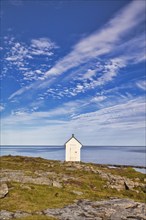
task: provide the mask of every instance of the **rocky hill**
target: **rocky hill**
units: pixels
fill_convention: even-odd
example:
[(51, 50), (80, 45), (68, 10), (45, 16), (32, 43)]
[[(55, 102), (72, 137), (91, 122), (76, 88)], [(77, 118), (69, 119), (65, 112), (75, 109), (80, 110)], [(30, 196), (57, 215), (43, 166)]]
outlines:
[(138, 220), (142, 220), (146, 219), (145, 214), (146, 207), (145, 203), (146, 195), (146, 189), (145, 185), (146, 181), (146, 175), (140, 173), (129, 167), (110, 168), (109, 166), (83, 163), (76, 163), (46, 160), (41, 158), (37, 158), (14, 156), (4, 156), (0, 158), (1, 162), (1, 175), (0, 198), (1, 209), (0, 214), (0, 219), (3, 220), (11, 219), (28, 220), (54, 219), (69, 220), (82, 220), (86, 219), (101, 220), (116, 220), (121, 219)]

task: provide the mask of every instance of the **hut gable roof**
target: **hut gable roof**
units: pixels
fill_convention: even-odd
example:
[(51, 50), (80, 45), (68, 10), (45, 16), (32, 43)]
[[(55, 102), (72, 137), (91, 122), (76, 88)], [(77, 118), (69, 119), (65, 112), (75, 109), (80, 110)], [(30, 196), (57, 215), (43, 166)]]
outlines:
[(73, 138), (74, 139), (82, 146), (81, 142), (75, 138), (74, 134), (72, 134), (72, 136), (67, 142), (66, 141), (64, 145), (65, 145)]

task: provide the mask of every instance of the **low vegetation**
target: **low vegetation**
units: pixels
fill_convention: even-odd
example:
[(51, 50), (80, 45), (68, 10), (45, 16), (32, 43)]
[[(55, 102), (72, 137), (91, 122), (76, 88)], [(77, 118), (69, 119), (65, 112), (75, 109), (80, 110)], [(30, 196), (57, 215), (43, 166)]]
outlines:
[[(12, 181), (7, 182), (9, 190), (8, 194), (5, 198), (1, 199), (1, 210), (5, 210), (14, 211), (19, 210), (31, 213), (49, 208), (58, 208), (73, 203), (77, 200), (84, 199), (97, 200), (106, 199), (110, 199), (111, 197), (124, 198), (129, 198), (133, 199), (137, 201), (145, 202), (145, 188), (139, 187), (139, 186), (133, 190), (118, 190), (107, 187), (107, 180), (101, 177), (98, 173), (92, 172), (92, 170), (100, 170), (103, 172), (113, 175), (119, 175), (128, 178), (135, 181), (136, 180), (143, 184), (146, 177), (145, 175), (138, 172), (131, 168), (119, 168), (113, 169), (106, 166), (98, 166), (93, 164), (75, 163), (68, 163), (57, 161), (51, 161), (40, 158), (36, 158), (16, 156), (2, 156), (1, 159), (1, 166), (2, 172), (5, 170), (10, 170), (14, 171), (19, 170), (23, 171), (26, 175), (34, 177), (38, 177), (37, 171), (41, 172), (39, 173), (47, 172), (49, 173), (45, 175), (53, 181), (60, 181), (62, 185), (59, 187), (51, 185), (43, 185), (28, 183), (24, 183)], [(54, 220), (54, 218), (49, 218), (35, 215), (30, 217), (21, 218), (18, 220), (38, 220), (36, 219), (43, 220)]]

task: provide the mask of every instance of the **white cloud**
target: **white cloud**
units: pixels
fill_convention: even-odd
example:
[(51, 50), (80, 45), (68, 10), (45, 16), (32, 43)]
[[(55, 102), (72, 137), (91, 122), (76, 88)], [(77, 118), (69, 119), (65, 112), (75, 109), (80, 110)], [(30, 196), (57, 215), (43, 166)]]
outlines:
[(17, 96), (21, 95), (25, 90), (25, 92), (31, 88), (31, 86), (27, 86), (23, 87), (10, 95), (8, 99), (10, 100), (16, 96)]
[[(31, 103), (31, 106), (33, 109), (22, 108), (23, 109), (18, 109), (15, 111), (13, 111), (11, 115), (4, 119), (4, 124), (7, 125), (16, 124), (14, 125), (19, 125), (21, 119), (21, 124), (30, 124), (28, 125), (35, 123), (37, 124), (38, 122), (45, 125), (46, 124), (49, 122), (53, 123), (55, 120), (57, 123), (57, 120), (54, 118), (60, 116), (61, 118), (65, 118), (64, 120), (66, 121), (66, 118), (69, 118), (71, 117), (69, 116), (80, 111), (80, 105), (85, 102), (83, 101), (69, 102), (64, 104), (60, 107), (47, 111), (39, 111), (35, 112), (33, 111), (34, 109), (34, 107), (38, 107), (43, 104), (43, 97), (39, 97), (41, 98), (37, 101), (33, 101), (35, 102)], [(23, 118), (20, 117), (23, 115)], [(60, 123), (59, 120), (58, 121), (58, 123)], [(62, 120), (63, 123), (63, 119)]]
[(103, 95), (99, 95), (101, 96), (96, 96), (90, 100), (92, 101), (90, 102), (101, 102), (105, 100), (106, 98), (107, 100), (107, 97)]
[(52, 56), (53, 54), (52, 50), (56, 48), (58, 48), (56, 44), (49, 39), (47, 38), (40, 38), (38, 39), (32, 39), (31, 41), (30, 50), (30, 54), (33, 55), (39, 55)]
[[(94, 132), (94, 138), (96, 137), (96, 133), (100, 132), (103, 136), (106, 129), (109, 132), (113, 131), (112, 132), (113, 140), (114, 138), (113, 134), (117, 132), (117, 128), (122, 137), (122, 133), (132, 134), (134, 130), (138, 132), (139, 129), (143, 130), (143, 134), (145, 130), (145, 122), (144, 124), (145, 118), (145, 100), (140, 98), (137, 99), (135, 99), (128, 101), (125, 103), (118, 104), (114, 106), (104, 108), (100, 110), (93, 112), (83, 114), (76, 116), (74, 116), (74, 123), (78, 124), (81, 130), (81, 126), (84, 129), (89, 127), (90, 129), (90, 133)], [(136, 136), (135, 139), (139, 140), (139, 136)], [(143, 144), (144, 142), (144, 135), (143, 137)], [(118, 141), (122, 142), (122, 139)], [(129, 142), (132, 140), (128, 140)]]
[[(130, 100), (125, 103), (120, 104), (110, 107), (106, 109), (106, 113), (112, 113), (112, 117), (110, 118), (115, 119), (121, 120), (122, 122), (125, 117), (125, 121), (127, 121), (127, 118), (128, 116), (130, 120), (132, 117), (134, 121), (136, 119), (134, 118), (140, 115), (143, 117), (144, 115), (145, 117), (145, 103), (143, 98), (135, 98), (137, 99)], [(105, 115), (105, 111), (104, 110), (101, 110), (102, 113), (103, 111)], [(142, 126), (144, 125), (142, 122)]]
[(4, 111), (5, 108), (4, 105), (0, 104), (0, 112)]
[(144, 80), (141, 80), (135, 84), (141, 89), (144, 90), (146, 90), (146, 81)]
[[(144, 59), (144, 35), (141, 36), (139, 27), (144, 19), (144, 1), (133, 1), (123, 9), (100, 30), (81, 40), (72, 48), (71, 52), (61, 59), (57, 61), (55, 65), (46, 72), (38, 66), (34, 70), (28, 68), (27, 61), (33, 59), (37, 56), (50, 56), (54, 53), (54, 49), (58, 46), (48, 38), (32, 39), (29, 45), (17, 41), (13, 38), (9, 39), (6, 36), (5, 41), (10, 43), (5, 59), (8, 65), (16, 65), (23, 74), (23, 79), (30, 82), (29, 86), (25, 86), (10, 95), (9, 100), (14, 101), (12, 99), (30, 90), (39, 90), (43, 89), (44, 93), (39, 95), (39, 97), (30, 104), (29, 109), (18, 109), (9, 116), (2, 119), (2, 143), (20, 144), (23, 138), (23, 144), (62, 144), (63, 138), (72, 133), (79, 133), (85, 144), (108, 144), (108, 138), (104, 138), (106, 134), (110, 139), (112, 144), (118, 136), (120, 145), (121, 143), (130, 144), (144, 144), (145, 99), (141, 98), (134, 99), (131, 95), (127, 93), (123, 97), (119, 95), (119, 101), (114, 92), (116, 91), (118, 96), (117, 88), (112, 89), (113, 97), (109, 98), (111, 91), (107, 91), (97, 95), (93, 98), (88, 97), (86, 100), (70, 102), (49, 111), (39, 111), (39, 106), (43, 106), (44, 102), (44, 97), (50, 95), (55, 98), (60, 98), (66, 96), (70, 97), (94, 88), (98, 86), (102, 86), (112, 81), (117, 75), (120, 69), (128, 65), (140, 62)], [(57, 85), (61, 74), (65, 75), (67, 71), (66, 83), (63, 88), (63, 84)], [(135, 84), (141, 89), (145, 90), (146, 83), (142, 80)], [(136, 34), (133, 38), (131, 29), (136, 27), (135, 32)], [(47, 86), (55, 83), (54, 89)], [(0, 106), (0, 110), (4, 110), (4, 106)], [(94, 113), (92, 110), (91, 105), (94, 105)], [(129, 135), (128, 142), (126, 137)], [(87, 113), (83, 113), (85, 109)]]
[(74, 67), (78, 66), (83, 63), (89, 61), (89, 59), (95, 58), (97, 56), (103, 55), (108, 53), (114, 49), (117, 45), (116, 45), (120, 40), (124, 34), (126, 34), (134, 27), (144, 20), (144, 14), (145, 14), (144, 10), (145, 4), (144, 6), (144, 1), (138, 2), (139, 1), (134, 1), (131, 3), (106, 24), (100, 31), (96, 32), (82, 40), (77, 44), (75, 46), (72, 52), (66, 56), (61, 60), (51, 69), (46, 73), (46, 76), (57, 74), (58, 75)]
[(35, 71), (37, 74), (41, 74), (42, 73), (41, 70), (37, 70)]
[[(3, 60), (1, 79), (2, 79), (6, 77), (12, 77), (14, 76), (17, 81), (20, 85), (20, 87), (23, 86), (23, 87), (38, 80), (42, 81), (42, 80), (46, 79), (44, 77), (44, 73), (49, 66), (50, 65), (46, 65), (46, 60), (44, 59), (48, 58), (47, 64), (50, 58), (51, 60), (50, 56), (54, 55), (55, 51), (58, 47), (55, 43), (48, 38), (43, 38), (33, 39), (27, 44), (23, 42), (18, 42), (14, 37), (6, 36), (4, 38), (4, 42), (6, 51), (4, 55)], [(19, 95), (28, 90), (28, 87), (22, 90), (21, 88), (20, 88), (20, 92), (14, 92), (14, 94)], [(39, 62), (37, 61), (36, 65), (34, 66), (35, 61), (32, 60), (34, 59), (38, 59), (38, 55), (39, 57)], [(12, 69), (16, 71), (11, 71)]]
[(44, 75), (43, 71), (39, 70), (32, 70), (34, 71), (30, 70), (32, 71), (25, 71), (23, 74), (24, 78), (23, 76), (23, 80), (28, 81), (26, 82), (30, 82), (38, 80), (43, 80), (44, 79), (43, 75)]
[(86, 73), (82, 75), (84, 76), (81, 78), (85, 79), (89, 79), (87, 78), (91, 79), (96, 73), (96, 70), (88, 69)]
[(118, 56), (122, 63), (126, 65), (131, 64), (136, 64), (141, 62), (145, 60), (146, 59), (145, 52), (145, 34), (143, 33), (137, 35), (131, 39), (126, 41), (127, 42), (122, 43), (118, 46), (114, 52), (116, 54), (121, 54), (119, 55)]
[[(143, 53), (144, 43), (139, 44), (140, 38), (139, 36), (136, 42), (136, 36), (129, 41), (129, 37), (127, 38), (129, 42), (127, 46), (123, 43), (128, 35), (130, 31), (139, 25), (144, 21), (145, 17), (144, 5), (144, 1), (133, 1), (115, 15), (107, 24), (103, 26), (103, 28), (97, 31), (83, 39), (80, 40), (73, 48), (71, 52), (61, 59), (50, 69), (43, 75), (42, 81), (39, 87), (47, 88), (52, 82), (47, 78), (54, 77), (54, 82), (59, 75), (63, 74), (69, 70), (70, 72), (77, 68), (78, 68), (78, 75), (74, 78), (79, 77), (81, 81), (88, 79), (92, 80), (90, 82), (84, 81), (84, 83), (79, 85), (85, 87), (81, 90), (74, 88), (70, 89), (70, 95), (74, 96), (81, 91), (83, 92), (87, 89), (92, 89), (98, 86), (103, 85), (113, 80), (113, 78), (117, 76), (119, 70), (133, 61), (134, 62), (140, 62), (143, 58)], [(89, 71), (86, 71), (90, 68), (85, 68), (83, 72), (82, 66), (91, 61), (95, 59), (108, 54), (107, 63), (109, 64), (99, 62), (99, 67), (93, 69)], [(47, 43), (45, 37), (37, 40), (33, 40), (32, 44), (40, 50), (44, 49), (48, 45), (49, 49), (49, 42)], [(124, 55), (119, 54), (119, 50), (126, 51), (129, 49), (130, 53), (123, 52)], [(102, 76), (93, 79), (98, 75), (96, 74), (102, 71)], [(31, 88), (35, 90), (36, 84), (34, 83)], [(103, 69), (101, 71), (101, 65)], [(80, 75), (82, 70), (82, 76)], [(72, 72), (70, 76), (72, 78)], [(70, 80), (69, 76), (67, 80)], [(133, 45), (132, 41), (135, 42)], [(123, 48), (126, 47), (126, 50)], [(138, 56), (140, 57), (138, 60)]]
[(31, 42), (31, 47), (39, 49), (52, 49), (56, 46), (55, 45), (50, 39), (46, 38), (41, 38), (37, 39), (32, 39)]
[[(145, 137), (145, 102), (144, 98), (136, 98), (138, 99), (133, 99), (126, 102), (109, 107), (106, 107), (97, 111), (83, 114), (76, 114), (77, 109), (79, 109), (82, 104), (81, 102), (70, 102), (59, 108), (46, 112), (39, 112), (27, 113), (22, 110), (14, 113), (6, 118), (3, 118), (1, 124), (3, 129), (1, 134), (2, 140), (2, 144), (43, 144), (64, 144), (66, 136), (70, 136), (71, 132), (72, 133), (78, 134), (79, 138), (85, 145), (90, 144), (104, 144), (108, 145), (110, 140), (110, 144), (119, 145), (123, 144), (128, 145), (134, 144), (135, 145), (140, 144), (144, 145)], [(67, 115), (70, 116), (67, 120), (63, 117)], [(59, 120), (58, 115), (62, 115)], [(21, 137), (21, 140), (18, 138)]]
[(53, 55), (52, 49), (53, 50), (56, 48), (58, 48), (57, 45), (48, 38), (46, 38), (32, 39), (30, 45), (25, 44), (22, 42), (15, 42), (15, 39), (13, 38), (7, 39), (8, 42), (9, 40), (9, 45), (13, 45), (12, 46), (11, 50), (7, 53), (7, 55), (5, 59), (9, 61), (14, 61), (19, 60), (17, 59), (23, 60), (27, 58), (32, 59), (33, 57), (33, 55), (44, 55), (48, 56)]
[[(122, 59), (118, 58), (116, 58), (106, 61), (106, 63), (102, 64), (100, 64), (100, 69), (101, 73), (99, 72), (101, 76), (98, 76), (98, 68), (93, 70), (91, 70), (81, 77), (81, 81), (83, 78), (83, 83), (79, 84), (78, 83), (74, 89), (70, 88), (68, 89), (68, 93), (67, 95), (70, 95), (73, 91), (74, 95), (77, 95), (79, 93), (84, 92), (88, 90), (93, 89), (98, 86), (102, 86), (109, 82), (113, 80), (113, 78), (117, 76), (118, 72), (121, 68), (125, 67), (125, 65)], [(90, 79), (90, 81), (85, 80), (87, 79)], [(91, 77), (94, 76), (94, 78)], [(63, 94), (66, 95), (65, 93)]]
[[(76, 70), (72, 75), (72, 83), (77, 80), (79, 82), (72, 84), (68, 84), (68, 86), (54, 88), (54, 89), (51, 88), (47, 91), (49, 96), (51, 96), (55, 98), (68, 97), (76, 96), (80, 93), (84, 93), (88, 90), (94, 89), (94, 88), (98, 86), (102, 86), (111, 81), (112, 81), (115, 76), (117, 76), (118, 71), (125, 66), (124, 62), (122, 59), (118, 58), (114, 58), (112, 59), (102, 63), (98, 62), (98, 66), (93, 67), (96, 69), (89, 69), (86, 73), (79, 76), (78, 72)], [(44, 88), (50, 83), (46, 80), (45, 82), (40, 84), (41, 85), (36, 88)], [(54, 79), (53, 77), (51, 82), (55, 82), (55, 77)], [(82, 68), (82, 72), (84, 70), (83, 66)], [(97, 71), (100, 70), (99, 72)], [(75, 77), (74, 75), (75, 73)]]
[(8, 50), (8, 51), (5, 56), (5, 60), (16, 67), (20, 70), (25, 70), (23, 69), (27, 68), (28, 62), (28, 60), (33, 59), (37, 56), (42, 56), (49, 57), (53, 55), (54, 53), (54, 49), (58, 48), (58, 46), (52, 41), (48, 38), (44, 38), (32, 39), (30, 43), (31, 44), (27, 44), (22, 42), (17, 42), (15, 38), (6, 36), (5, 39), (5, 43)]
[[(28, 58), (32, 58), (31, 57), (30, 55), (27, 47), (21, 43), (15, 42), (17, 43), (13, 43), (13, 45), (9, 51), (10, 52), (7, 52), (5, 59), (5, 60), (10, 62), (13, 65), (17, 66), (19, 68), (23, 68), (26, 62), (27, 57)], [(11, 39), (9, 43), (10, 45), (11, 43)]]

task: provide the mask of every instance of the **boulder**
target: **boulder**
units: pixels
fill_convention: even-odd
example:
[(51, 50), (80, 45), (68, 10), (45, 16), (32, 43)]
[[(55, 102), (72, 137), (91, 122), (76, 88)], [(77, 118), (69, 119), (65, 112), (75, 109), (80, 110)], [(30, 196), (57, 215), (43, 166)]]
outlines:
[(0, 210), (0, 220), (8, 220), (13, 218), (13, 214), (15, 213), (7, 211), (6, 210), (2, 210), (1, 212)]
[(60, 182), (54, 181), (53, 180), (52, 185), (53, 187), (62, 188), (62, 184)]
[(9, 192), (8, 187), (6, 183), (2, 183), (0, 186), (0, 198), (4, 198), (8, 193)]
[(73, 190), (72, 192), (77, 195), (83, 195), (83, 193), (82, 192)]
[(22, 184), (19, 186), (23, 189), (27, 190), (31, 190), (31, 187), (25, 184), (26, 185)]

